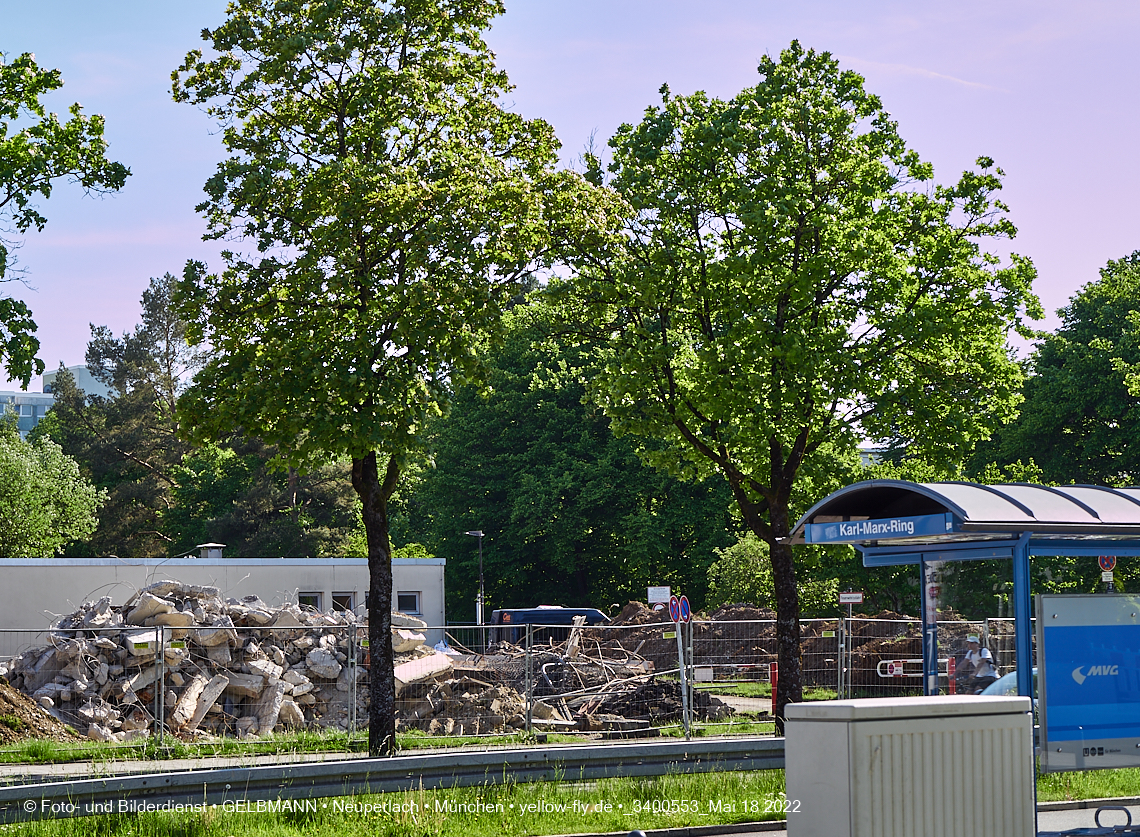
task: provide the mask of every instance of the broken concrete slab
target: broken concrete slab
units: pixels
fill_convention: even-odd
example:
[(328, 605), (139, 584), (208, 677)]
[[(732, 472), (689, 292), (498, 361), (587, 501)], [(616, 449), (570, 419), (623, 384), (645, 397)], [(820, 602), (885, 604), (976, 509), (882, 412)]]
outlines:
[(263, 675), (228, 672), (224, 672), (229, 681), (226, 692), (232, 695), (248, 698), (255, 698), (259, 696), (265, 687), (266, 679)]
[(318, 677), (325, 679), (337, 679), (343, 666), (336, 659), (335, 654), (322, 648), (315, 648), (306, 655), (306, 661), (309, 671)]
[(188, 733), (194, 731), (222, 693), (229, 684), (229, 678), (220, 674), (214, 676), (205, 686), (197, 702), (197, 705), (185, 728)]
[(126, 615), (126, 623), (141, 626), (146, 624), (146, 620), (156, 615), (170, 613), (176, 610), (174, 603), (150, 593), (142, 593), (136, 603)]
[(395, 678), (395, 688), (397, 696), (407, 685), (440, 679), (452, 671), (453, 667), (451, 659), (446, 655), (434, 652), (431, 656), (418, 659), (396, 666), (393, 671)]
[(171, 728), (177, 731), (181, 729), (188, 723), (195, 713), (202, 692), (209, 681), (204, 677), (198, 674), (186, 686), (178, 700), (170, 720)]
[(282, 681), (276, 681), (265, 688), (261, 696), (255, 704), (255, 710), (258, 720), (259, 730), (264, 734), (271, 732), (277, 724), (284, 698), (286, 684)]

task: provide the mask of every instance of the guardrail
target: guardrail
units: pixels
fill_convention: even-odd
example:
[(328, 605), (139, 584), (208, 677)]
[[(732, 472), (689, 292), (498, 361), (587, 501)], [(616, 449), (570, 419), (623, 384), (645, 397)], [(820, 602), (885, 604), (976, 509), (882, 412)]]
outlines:
[(317, 811), (317, 799), (365, 794), (497, 784), (502, 782), (571, 781), (624, 777), (739, 770), (784, 768), (784, 739), (764, 737), (662, 742), (451, 752), (305, 764), (226, 768), (17, 785), (0, 788), (0, 824), (115, 813), (205, 809), (254, 810), (258, 801), (290, 800), (286, 809)]

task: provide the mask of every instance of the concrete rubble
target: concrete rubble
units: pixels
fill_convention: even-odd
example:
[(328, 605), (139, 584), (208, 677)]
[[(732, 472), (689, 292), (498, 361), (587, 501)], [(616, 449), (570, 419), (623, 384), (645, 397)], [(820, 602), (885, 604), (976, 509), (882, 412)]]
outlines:
[[(187, 739), (225, 735), (263, 735), (283, 729), (348, 729), (354, 717), (361, 728), (367, 720), (366, 624), (350, 611), (322, 615), (291, 604), (275, 608), (255, 596), (223, 599), (218, 588), (164, 580), (140, 590), (119, 607), (108, 596), (85, 604), (53, 625), (47, 645), (29, 650), (0, 665), (0, 677), (65, 723), (99, 741), (126, 741), (152, 734), (156, 710), (162, 712), (165, 732)], [(393, 614), (393, 643), (401, 651), (398, 664), (445, 657), (425, 645), (423, 621), (401, 614)]]
[[(368, 726), (368, 653), (366, 624), (351, 612), (320, 614), (290, 604), (275, 608), (257, 597), (223, 598), (218, 588), (164, 580), (137, 591), (124, 605), (114, 605), (110, 597), (87, 603), (52, 626), (47, 645), (26, 651), (0, 665), (0, 677), (56, 718), (96, 741), (129, 741), (153, 734), (160, 713), (164, 733), (188, 740), (225, 736), (258, 736), (291, 729), (344, 730)], [(528, 670), (526, 650), (505, 642), (494, 644), (482, 655), (457, 647), (427, 645), (425, 623), (413, 616), (392, 613), (397, 728), (437, 735), (501, 734), (527, 729), (539, 732), (574, 731), (618, 736), (655, 734), (657, 726), (678, 721), (681, 709), (680, 685), (671, 675), (677, 660), (659, 649), (661, 629), (647, 624), (618, 635), (576, 625), (532, 649)], [(700, 692), (694, 705), (698, 719), (725, 717), (732, 710)]]

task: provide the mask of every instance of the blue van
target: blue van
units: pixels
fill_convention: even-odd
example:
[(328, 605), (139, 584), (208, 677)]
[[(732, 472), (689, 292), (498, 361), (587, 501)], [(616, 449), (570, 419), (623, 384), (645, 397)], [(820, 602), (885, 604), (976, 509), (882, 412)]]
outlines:
[(585, 616), (586, 626), (609, 623), (608, 617), (598, 609), (542, 605), (534, 608), (500, 609), (492, 612), (489, 639), (491, 643), (502, 641), (518, 644), (525, 642), (527, 624), (540, 626), (533, 631), (534, 640), (559, 642), (567, 639), (574, 617)]

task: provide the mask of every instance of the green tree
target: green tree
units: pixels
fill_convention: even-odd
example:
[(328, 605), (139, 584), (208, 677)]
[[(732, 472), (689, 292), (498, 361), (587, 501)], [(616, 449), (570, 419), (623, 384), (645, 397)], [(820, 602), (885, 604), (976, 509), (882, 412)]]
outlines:
[[(36, 207), (37, 198), (48, 199), (57, 180), (68, 180), (88, 191), (106, 192), (120, 189), (131, 172), (121, 164), (107, 160), (103, 116), (85, 116), (77, 103), (70, 107), (71, 118), (62, 123), (55, 113), (47, 114), (39, 98), (63, 85), (60, 71), (40, 68), (31, 53), (25, 53), (10, 61), (0, 52), (0, 283), (18, 277), (12, 252), (17, 243), (3, 236), (42, 230), (47, 220)], [(44, 363), (35, 357), (39, 349), (34, 320), (26, 303), (10, 298), (0, 298), (0, 353), (6, 373), (27, 387), (31, 377), (43, 373)]]
[(170, 554), (184, 554), (205, 541), (226, 543), (228, 555), (239, 557), (325, 557), (353, 555), (359, 520), (349, 479), (350, 465), (346, 462), (329, 462), (304, 472), (276, 467), (277, 450), (256, 439), (233, 437), (222, 443), (206, 443), (186, 453), (171, 473), (176, 484), (172, 491), (172, 503), (162, 516), (163, 530), (171, 539)]
[(579, 379), (589, 376), (592, 348), (568, 348), (552, 337), (551, 312), (539, 296), (530, 303), (508, 313), (505, 344), (486, 355), (490, 371), (486, 388), (459, 386), (448, 414), (432, 425), (431, 463), (413, 499), (428, 519), (424, 539), (433, 552), (448, 559), (448, 613), (473, 617), (478, 575), (476, 544), (464, 531), (484, 530), (484, 562), (488, 607), (520, 607), (549, 604), (605, 607), (644, 597), (647, 585), (666, 584), (686, 593), (696, 608), (705, 602), (706, 571), (716, 547), (730, 543), (729, 495), (722, 482), (687, 483), (660, 473), (640, 462), (631, 440), (615, 438), (601, 409), (583, 402), (585, 389)]
[(1054, 334), (1043, 334), (1028, 361), (1029, 376), (1024, 388), (1025, 399), (1018, 418), (977, 450), (975, 462), (1004, 464), (1032, 460), (1040, 469), (1043, 481), (1058, 484), (1077, 483), (1111, 485), (1136, 485), (1140, 472), (1140, 391), (1129, 391), (1129, 370), (1140, 366), (1140, 250), (1130, 256), (1109, 262), (1101, 271), (1100, 279), (1087, 284), (1058, 312), (1062, 322)]
[(499, 105), (510, 86), (481, 35), (503, 6), (496, 0), (331, 0), (314, 4), (234, 0), (223, 25), (203, 33), (212, 53), (192, 52), (174, 75), (174, 98), (203, 106), (221, 122), (229, 155), (206, 185), (209, 238), (240, 237), (257, 245), (256, 255), (224, 254), (226, 269), (213, 275), (201, 264), (188, 265), (181, 288), (192, 343), (209, 345), (214, 355), (182, 402), (188, 432), (201, 441), (239, 431), (278, 446), (283, 460), (295, 466), (340, 455), (352, 459), (352, 484), (361, 502), (370, 570), (369, 633), (374, 662), (370, 684), (369, 752), (390, 752), (394, 744), (394, 687), (390, 630), (391, 570), (388, 506), (409, 453), (420, 446), (424, 423), (445, 402), (447, 384), (482, 374), (476, 347), (498, 328), (500, 312), (517, 282), (549, 263), (564, 238), (580, 238), (593, 193), (580, 176), (555, 170), (557, 142), (549, 125), (510, 114)]
[[(713, 608), (723, 604), (746, 603), (773, 609), (777, 603), (768, 544), (760, 540), (750, 531), (739, 538), (735, 544), (716, 550), (717, 558), (708, 569), (708, 607)], [(799, 584), (800, 613), (805, 617), (835, 616), (837, 609), (837, 602), (840, 585), (839, 578), (825, 571), (822, 577), (813, 579), (801, 578)]]
[[(953, 186), (929, 186), (933, 169), (907, 148), (878, 98), (865, 92), (862, 78), (831, 58), (794, 44), (777, 59), (762, 59), (759, 84), (728, 101), (663, 93), (663, 105), (649, 108), (639, 126), (623, 125), (612, 140), (611, 184), (631, 206), (624, 238), (606, 251), (581, 249), (574, 307), (587, 306), (596, 332), (614, 337), (592, 391), (620, 432), (661, 439), (665, 445), (643, 448), (643, 456), (662, 467), (724, 475), (747, 528), (770, 547), (776, 602), (781, 704), (800, 699), (799, 602), (792, 548), (787, 543), (795, 513), (851, 475), (860, 438), (880, 441), (936, 464), (957, 462), (997, 424), (1010, 418), (1019, 397), (1021, 370), (1010, 358), (1005, 338), (1024, 312), (1038, 315), (1031, 261), (1015, 256), (1006, 268), (981, 248), (980, 239), (1015, 235), (1004, 205), (995, 199), (1001, 174), (986, 157)], [(595, 160), (589, 174), (599, 183), (603, 175)]]
[(97, 526), (96, 514), (105, 497), (83, 477), (75, 461), (63, 453), (60, 447), (49, 439), (41, 438), (31, 442), (22, 440), (12, 421), (0, 421), (0, 532), (0, 558), (49, 557), (59, 552), (70, 541), (87, 537)]
[(112, 397), (90, 396), (77, 388), (73, 377), (61, 368), (54, 385), (55, 406), (35, 430), (52, 438), (82, 465), (95, 484), (109, 493), (100, 526), (84, 547), (90, 554), (126, 557), (166, 557), (173, 541), (165, 532), (164, 517), (172, 508), (177, 480), (174, 472), (190, 449), (178, 436), (177, 400), (190, 374), (200, 363), (185, 341), (185, 324), (177, 315), (172, 299), (176, 278), (169, 273), (160, 278), (152, 278), (142, 297), (142, 322), (117, 339), (106, 326), (92, 326), (85, 362), (93, 375), (111, 389)]

